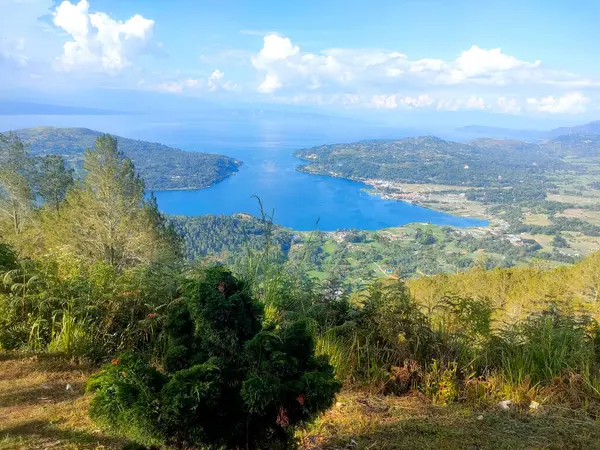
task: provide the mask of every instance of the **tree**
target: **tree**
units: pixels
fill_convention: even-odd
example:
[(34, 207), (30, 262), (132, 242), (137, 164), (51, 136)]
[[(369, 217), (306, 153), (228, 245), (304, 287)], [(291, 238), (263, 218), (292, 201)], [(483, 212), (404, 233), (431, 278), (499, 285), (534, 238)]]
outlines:
[(557, 233), (554, 237), (552, 243), (555, 248), (567, 248), (570, 246), (569, 245), (566, 239), (559, 234), (561, 233)]
[(46, 221), (47, 239), (57, 247), (67, 248), (77, 256), (91, 262), (102, 261), (113, 267), (120, 269), (140, 263), (149, 263), (166, 254), (174, 255), (177, 243), (172, 229), (167, 228), (164, 220), (158, 211), (156, 202), (146, 200), (144, 194), (144, 183), (136, 173), (132, 162), (119, 151), (116, 139), (108, 135), (104, 135), (97, 138), (94, 149), (85, 152), (84, 168), (87, 172), (83, 180), (66, 195), (66, 203), (59, 216), (53, 217)]
[(139, 355), (125, 355), (116, 359), (91, 380), (88, 388), (96, 393), (90, 405), (90, 415), (96, 421), (147, 445), (166, 444), (177, 448), (242, 449), (272, 448), (277, 442), (283, 448), (289, 448), (295, 426), (303, 423), (330, 407), (341, 384), (333, 378), (333, 369), (325, 358), (314, 356), (314, 343), (306, 321), (263, 324), (263, 306), (251, 297), (249, 287), (222, 267), (212, 267), (200, 276), (187, 281), (182, 301), (170, 310), (166, 318), (167, 349), (162, 371), (158, 371)]
[(53, 207), (58, 213), (61, 202), (65, 199), (68, 189), (73, 186), (74, 182), (73, 177), (73, 170), (66, 167), (63, 158), (57, 155), (48, 155), (42, 160), (38, 177), (38, 185), (39, 193), (45, 203)]
[(4, 135), (0, 133), (0, 214), (10, 220), (12, 229), (16, 235), (22, 233), (25, 221), (30, 215), (33, 209), (34, 196), (30, 183), (32, 171), (32, 161), (23, 142), (14, 134)]

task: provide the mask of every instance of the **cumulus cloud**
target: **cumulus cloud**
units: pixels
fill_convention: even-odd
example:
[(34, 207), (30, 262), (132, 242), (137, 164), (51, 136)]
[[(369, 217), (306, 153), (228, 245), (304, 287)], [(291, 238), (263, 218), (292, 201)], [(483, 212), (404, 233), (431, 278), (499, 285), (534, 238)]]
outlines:
[(535, 111), (556, 114), (576, 114), (585, 112), (590, 99), (580, 92), (573, 92), (560, 97), (548, 96), (540, 99), (532, 98), (527, 98), (527, 103), (530, 109)]
[(532, 63), (519, 60), (514, 57), (505, 54), (498, 48), (487, 50), (474, 45), (468, 50), (463, 52), (454, 62), (448, 63), (441, 62), (442, 68), (446, 70), (442, 75), (441, 80), (451, 83), (457, 83), (471, 81), (498, 84), (503, 84), (507, 82), (517, 80), (521, 77), (525, 79), (528, 77), (530, 72), (534, 72), (541, 67), (541, 61), (536, 61)]
[[(583, 111), (588, 100), (583, 94), (569, 94), (555, 97), (549, 96), (547, 90), (553, 88), (572, 89), (600, 87), (600, 82), (570, 73), (545, 67), (540, 60), (526, 61), (504, 53), (501, 48), (486, 49), (475, 45), (448, 60), (433, 58), (411, 59), (406, 54), (396, 51), (338, 48), (325, 49), (319, 52), (305, 52), (287, 37), (272, 33), (264, 36), (262, 49), (252, 57), (251, 61), (259, 76), (257, 92), (274, 95), (279, 99), (288, 98), (295, 103), (312, 101), (321, 104), (359, 105), (385, 109), (410, 108), (435, 108), (439, 110), (490, 110), (503, 113), (519, 114), (525, 111), (567, 113)], [(528, 101), (517, 93), (527, 91), (544, 94), (540, 100), (532, 99)]]
[(391, 95), (376, 95), (372, 97), (370, 105), (376, 108), (380, 108), (393, 109), (406, 107), (421, 108), (431, 106), (435, 101), (426, 94), (422, 94), (416, 97), (404, 96), (393, 94)]
[(474, 85), (504, 86), (510, 84), (589, 84), (591, 80), (582, 79), (571, 74), (544, 68), (539, 60), (531, 62), (520, 60), (504, 53), (500, 48), (484, 49), (475, 45), (463, 52), (454, 60), (445, 60), (430, 58), (411, 60), (404, 53), (375, 50), (341, 49), (337, 48), (323, 50), (319, 53), (304, 52), (288, 38), (274, 34), (270, 34), (264, 37), (263, 46), (259, 53), (252, 57), (251, 62), (263, 78), (258, 87), (258, 92), (271, 93), (284, 88), (302, 87), (311, 89), (337, 87), (341, 86), (365, 89), (371, 87), (407, 85), (415, 86)]
[(490, 109), (491, 105), (486, 102), (482, 97), (471, 96), (463, 99), (442, 99), (436, 103), (436, 109), (441, 110), (447, 111), (470, 110), (483, 110)]
[(137, 56), (147, 50), (153, 31), (155, 22), (137, 14), (125, 21), (115, 20), (105, 13), (99, 12), (93, 13), (89, 12), (90, 5), (86, 0), (82, 0), (75, 4), (64, 0), (55, 10), (53, 14), (53, 23), (67, 33), (71, 39), (64, 44), (62, 55), (57, 58), (59, 67), (67, 72), (76, 69), (82, 69), (112, 73), (118, 72), (130, 65)]
[[(207, 78), (190, 78), (173, 81), (165, 81), (154, 85), (148, 86), (149, 89), (164, 92), (179, 94), (186, 92), (197, 92), (208, 91), (212, 92), (219, 91), (235, 91), (239, 90), (239, 86), (231, 81), (225, 79), (225, 73), (216, 68)], [(138, 85), (138, 87), (145, 88), (147, 83), (143, 80)]]

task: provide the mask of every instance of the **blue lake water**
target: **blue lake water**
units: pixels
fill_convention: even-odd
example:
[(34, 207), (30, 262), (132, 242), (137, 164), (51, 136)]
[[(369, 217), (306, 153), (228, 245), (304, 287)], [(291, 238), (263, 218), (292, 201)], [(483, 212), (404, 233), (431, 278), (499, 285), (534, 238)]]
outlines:
[(155, 191), (160, 210), (170, 214), (190, 215), (247, 213), (258, 214), (258, 206), (253, 194), (259, 197), (268, 212), (274, 211), (274, 222), (298, 230), (375, 229), (402, 225), (413, 222), (421, 222), (462, 227), (487, 225), (485, 221), (454, 216), (398, 201), (382, 199), (364, 192), (365, 185), (347, 180), (298, 172), (295, 168), (303, 162), (291, 156), (294, 150), (316, 145), (379, 138), (397, 138), (416, 133), (412, 131), (379, 127), (319, 118), (315, 119), (284, 121), (247, 118), (210, 120), (205, 118), (165, 119), (142, 116), (0, 116), (0, 130), (13, 129), (41, 125), (62, 126), (82, 126), (133, 138), (160, 142), (190, 151), (204, 151), (232, 156), (244, 162), (239, 173), (207, 189), (188, 191)]

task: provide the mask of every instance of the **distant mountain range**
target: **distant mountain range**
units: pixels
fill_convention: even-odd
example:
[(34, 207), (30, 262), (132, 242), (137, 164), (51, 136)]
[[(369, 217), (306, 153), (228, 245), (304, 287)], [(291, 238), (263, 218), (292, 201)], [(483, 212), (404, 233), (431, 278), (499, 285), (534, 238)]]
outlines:
[(4, 100), (0, 100), (0, 115), (109, 115), (130, 114), (112, 110), (93, 108), (66, 106), (60, 105), (44, 104), (18, 101)]
[[(130, 139), (116, 136), (120, 150), (132, 160), (137, 170), (146, 183), (146, 188), (152, 190), (189, 189), (205, 188), (237, 172), (242, 162), (222, 155), (180, 150), (162, 144)], [(80, 172), (82, 168), (84, 151), (88, 148), (93, 148), (96, 138), (102, 134), (101, 132), (84, 128), (35, 127), (13, 131), (28, 145), (31, 154), (35, 156), (54, 154), (62, 155), (70, 165)]]
[(485, 137), (496, 138), (515, 139), (529, 141), (538, 141), (552, 139), (560, 136), (577, 134), (584, 135), (593, 135), (600, 134), (600, 121), (594, 121), (586, 124), (570, 127), (560, 127), (546, 131), (538, 130), (524, 130), (473, 125), (458, 128), (456, 131), (463, 133), (469, 137)]

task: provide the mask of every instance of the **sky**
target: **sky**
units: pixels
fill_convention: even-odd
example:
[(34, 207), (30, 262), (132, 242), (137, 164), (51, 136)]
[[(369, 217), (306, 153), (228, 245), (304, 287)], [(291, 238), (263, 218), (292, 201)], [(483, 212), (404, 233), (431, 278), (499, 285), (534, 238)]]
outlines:
[(361, 117), (417, 117), (421, 120), (443, 122), (454, 116), (502, 125), (545, 121), (579, 123), (599, 118), (600, 98), (599, 3), (595, 0), (503, 0), (301, 0), (221, 0), (217, 1), (155, 0), (77, 0), (57, 2), (52, 0), (0, 0), (0, 99), (33, 100), (86, 107), (106, 106), (124, 110), (131, 109), (133, 98), (159, 108), (176, 104), (199, 105), (269, 105), (275, 108), (295, 108)]

